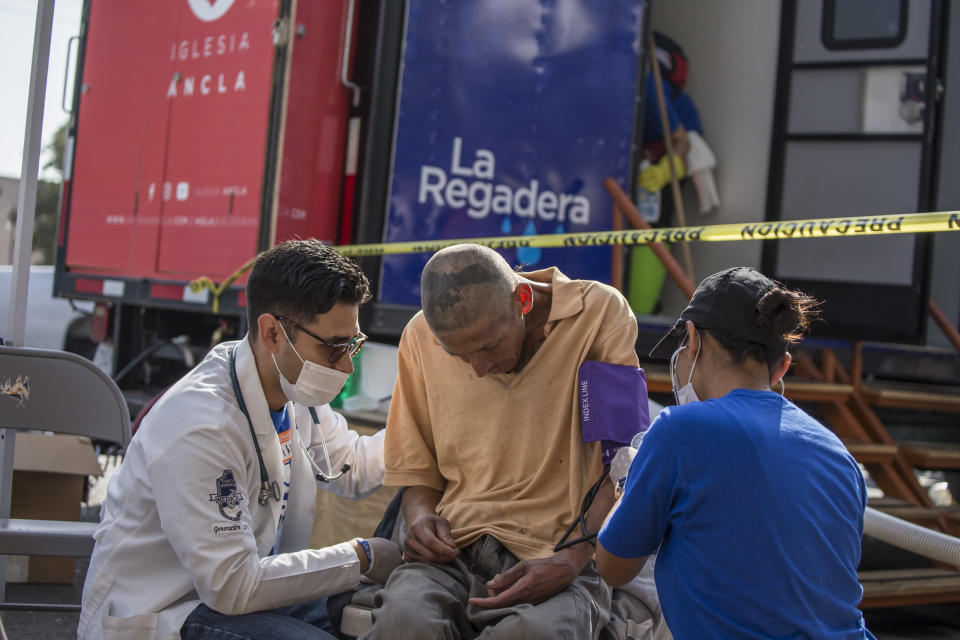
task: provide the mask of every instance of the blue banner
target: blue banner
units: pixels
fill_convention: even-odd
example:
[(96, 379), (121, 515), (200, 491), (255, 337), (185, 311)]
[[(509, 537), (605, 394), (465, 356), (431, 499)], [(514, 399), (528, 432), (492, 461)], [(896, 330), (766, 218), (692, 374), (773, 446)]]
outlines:
[[(384, 230), (384, 242), (491, 236), (577, 232), (611, 229), (612, 201), (602, 184), (610, 176), (627, 185), (633, 144), (642, 36), (643, 0), (409, 0), (396, 124), (392, 181)], [(507, 261), (530, 270), (556, 265), (569, 277), (610, 281), (610, 248), (513, 249), (502, 252)], [(430, 255), (385, 256), (379, 296), (382, 302), (419, 305), (419, 274)]]

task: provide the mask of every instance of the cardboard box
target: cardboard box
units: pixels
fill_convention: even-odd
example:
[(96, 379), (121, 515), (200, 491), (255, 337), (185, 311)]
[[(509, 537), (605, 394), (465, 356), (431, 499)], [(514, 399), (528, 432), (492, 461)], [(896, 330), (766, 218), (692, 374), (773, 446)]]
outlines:
[[(15, 442), (14, 467), (11, 501), (11, 518), (76, 521), (80, 519), (84, 478), (89, 475), (101, 475), (101, 469), (90, 439), (65, 434), (18, 433)], [(8, 582), (19, 582), (72, 584), (74, 580), (74, 558), (9, 556), (8, 561)]]

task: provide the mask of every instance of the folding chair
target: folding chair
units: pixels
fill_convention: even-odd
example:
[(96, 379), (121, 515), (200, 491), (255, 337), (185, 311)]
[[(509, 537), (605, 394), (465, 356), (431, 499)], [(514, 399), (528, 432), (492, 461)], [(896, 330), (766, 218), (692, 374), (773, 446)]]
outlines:
[(18, 519), (9, 519), (12, 482), (14, 435), (16, 431), (36, 430), (84, 436), (96, 440), (119, 444), (124, 451), (130, 439), (130, 416), (125, 400), (114, 381), (89, 361), (72, 353), (42, 349), (0, 346), (0, 610), (20, 609), (58, 611), (79, 611), (79, 605), (4, 603), (5, 555), (25, 555), (87, 557), (93, 552), (96, 523)]

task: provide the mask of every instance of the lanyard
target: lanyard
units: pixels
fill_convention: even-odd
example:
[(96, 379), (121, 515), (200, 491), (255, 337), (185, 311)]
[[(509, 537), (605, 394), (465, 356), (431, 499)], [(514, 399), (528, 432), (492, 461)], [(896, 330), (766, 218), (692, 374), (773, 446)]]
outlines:
[[(271, 482), (269, 477), (251, 418), (245, 403), (239, 383), (236, 365), (236, 356), (237, 344), (231, 348), (229, 357), (231, 382), (240, 410), (246, 419), (257, 456), (260, 470), (261, 486), (259, 493), (258, 501), (261, 506), (266, 506), (270, 497), (280, 502), (280, 491), (279, 484), (275, 481)], [(296, 436), (308, 461), (314, 469), (315, 477), (318, 482), (332, 482), (351, 469), (350, 463), (344, 463), (338, 473), (334, 474), (331, 469), (330, 460), (322, 430), (320, 434), (322, 447), (328, 468), (328, 472), (324, 473), (306, 450), (297, 430)], [(307, 407), (314, 424), (319, 424), (319, 418), (314, 407)]]
[(269, 477), (251, 418), (244, 401), (238, 378), (236, 366), (236, 356), (237, 344), (230, 349), (230, 375), (233, 388), (240, 410), (246, 418), (259, 463), (261, 486), (259, 493), (258, 501), (261, 506), (267, 506), (270, 496), (279, 502), (281, 498), (279, 485), (276, 481), (270, 482)]

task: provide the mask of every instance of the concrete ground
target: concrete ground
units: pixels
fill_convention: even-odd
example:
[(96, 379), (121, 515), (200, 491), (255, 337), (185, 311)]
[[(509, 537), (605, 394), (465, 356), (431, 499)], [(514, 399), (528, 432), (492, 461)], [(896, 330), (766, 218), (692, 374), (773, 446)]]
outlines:
[[(879, 640), (935, 640), (960, 639), (960, 604), (950, 604), (867, 610), (865, 616), (867, 626)], [(32, 612), (3, 612), (1, 617), (9, 640), (29, 639), (56, 640), (75, 640), (79, 614)], [(12, 584), (7, 586), (7, 599), (12, 602), (79, 603), (82, 586), (79, 582), (74, 585), (40, 585)], [(78, 578), (83, 568), (78, 568)]]
[[(77, 636), (77, 628), (80, 613), (24, 612), (1, 612), (0, 615), (8, 640), (29, 639), (58, 640), (74, 640)], [(82, 585), (50, 585), (8, 584), (6, 590), (7, 602), (37, 602), (57, 604), (70, 604), (79, 603)]]

